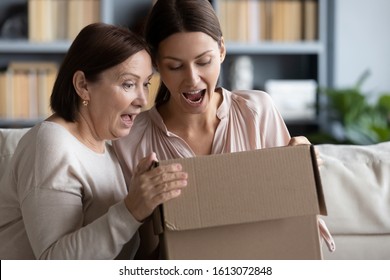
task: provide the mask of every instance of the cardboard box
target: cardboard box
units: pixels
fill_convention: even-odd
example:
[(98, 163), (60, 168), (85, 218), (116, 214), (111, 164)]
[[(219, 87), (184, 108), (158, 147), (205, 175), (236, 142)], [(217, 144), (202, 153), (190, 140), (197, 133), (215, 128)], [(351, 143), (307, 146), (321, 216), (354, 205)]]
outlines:
[(189, 174), (188, 185), (179, 198), (169, 201), (155, 211), (154, 220), (155, 232), (160, 234), (160, 246), (163, 258), (170, 259), (322, 259), (322, 254), (316, 215), (327, 215), (315, 154), (311, 145), (302, 145), (292, 147), (279, 147), (243, 152), (161, 161), (161, 165), (179, 161)]

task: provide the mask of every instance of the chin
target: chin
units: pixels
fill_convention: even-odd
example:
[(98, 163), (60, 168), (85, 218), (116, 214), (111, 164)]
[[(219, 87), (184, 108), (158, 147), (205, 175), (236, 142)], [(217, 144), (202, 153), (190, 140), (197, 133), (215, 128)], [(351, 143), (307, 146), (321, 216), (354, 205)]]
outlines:
[(114, 139), (122, 138), (123, 137), (127, 136), (130, 132), (131, 128), (122, 128), (120, 129), (116, 129), (112, 134)]

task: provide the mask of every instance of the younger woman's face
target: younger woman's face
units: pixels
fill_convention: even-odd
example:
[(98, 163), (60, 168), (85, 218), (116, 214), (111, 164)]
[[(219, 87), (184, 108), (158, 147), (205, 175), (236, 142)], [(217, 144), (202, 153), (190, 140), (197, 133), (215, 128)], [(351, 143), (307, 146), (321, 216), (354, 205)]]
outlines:
[(186, 113), (197, 114), (205, 112), (214, 95), (215, 90), (220, 72), (221, 64), (225, 56), (225, 47), (222, 39), (221, 46), (210, 36), (202, 32), (182, 32), (171, 35), (159, 44), (157, 60), (157, 65), (161, 78), (171, 94), (170, 101), (178, 108), (180, 112)]

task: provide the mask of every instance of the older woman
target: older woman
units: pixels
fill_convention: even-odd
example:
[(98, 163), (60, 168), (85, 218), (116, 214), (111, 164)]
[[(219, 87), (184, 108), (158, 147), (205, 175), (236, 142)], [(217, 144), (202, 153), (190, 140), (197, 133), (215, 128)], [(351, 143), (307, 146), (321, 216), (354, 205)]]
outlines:
[(31, 129), (19, 142), (10, 166), (3, 178), (0, 194), (0, 259), (99, 259), (132, 258), (139, 246), (138, 228), (157, 205), (177, 196), (186, 184), (187, 174), (181, 171), (181, 166), (175, 165), (148, 170), (156, 156), (153, 152), (141, 160), (131, 181), (128, 192), (120, 166), (111, 146), (106, 142), (128, 134), (136, 117), (146, 103), (149, 81), (152, 75), (152, 65), (148, 48), (144, 41), (126, 29), (99, 23), (86, 26), (79, 34), (71, 46), (60, 68), (51, 97), (51, 104), (54, 114)]

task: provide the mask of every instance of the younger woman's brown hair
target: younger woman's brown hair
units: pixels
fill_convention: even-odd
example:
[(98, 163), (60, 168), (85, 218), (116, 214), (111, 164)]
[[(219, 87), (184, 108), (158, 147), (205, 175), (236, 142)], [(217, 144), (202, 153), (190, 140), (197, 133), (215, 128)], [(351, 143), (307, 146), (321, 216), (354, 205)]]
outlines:
[[(155, 63), (160, 42), (172, 35), (181, 32), (203, 32), (211, 37), (220, 44), (222, 36), (222, 32), (218, 18), (210, 2), (206, 0), (158, 0), (152, 9), (145, 24), (144, 36), (151, 48), (152, 56), (154, 63)], [(156, 98), (155, 102), (157, 106), (169, 101), (170, 94), (165, 85), (161, 82)]]

